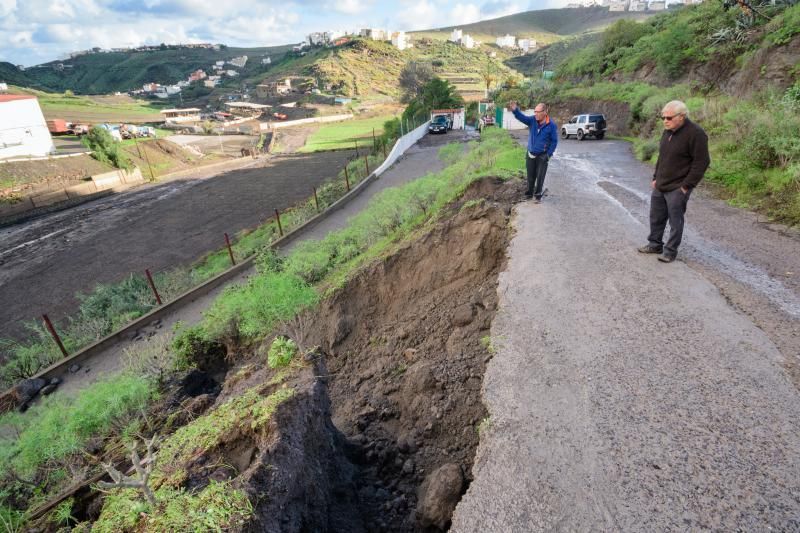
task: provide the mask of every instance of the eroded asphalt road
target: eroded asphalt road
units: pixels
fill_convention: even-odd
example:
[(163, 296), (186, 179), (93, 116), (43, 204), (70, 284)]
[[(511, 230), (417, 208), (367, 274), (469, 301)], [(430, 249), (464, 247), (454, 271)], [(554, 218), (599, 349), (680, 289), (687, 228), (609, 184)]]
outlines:
[(525, 203), (518, 205), (508, 266), (499, 283), (500, 309), (491, 329), (496, 352), (486, 371), (483, 394), (492, 419), (481, 441), (473, 472), (476, 477), (455, 513), (452, 532), (603, 531), (800, 531), (800, 397), (796, 372), (800, 334), (800, 239), (696, 192), (688, 206), (688, 228), (678, 261), (669, 265), (634, 250), (646, 240), (651, 168), (633, 160), (627, 143), (612, 141), (562, 141), (546, 179), (551, 195), (541, 204)]

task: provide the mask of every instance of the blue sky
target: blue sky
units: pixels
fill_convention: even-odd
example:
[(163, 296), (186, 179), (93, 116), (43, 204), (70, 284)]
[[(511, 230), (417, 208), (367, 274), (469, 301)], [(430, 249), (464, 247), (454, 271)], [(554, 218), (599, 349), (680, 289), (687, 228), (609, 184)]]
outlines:
[(475, 0), (397, 0), (390, 2), (367, 0), (291, 0), (287, 2), (246, 0), (43, 0), (0, 0), (0, 60), (29, 66), (65, 57), (68, 52), (98, 46), (104, 48), (135, 46), (145, 44), (204, 42), (221, 43), (233, 46), (269, 46), (300, 42), (309, 32), (329, 30), (356, 30), (365, 26), (407, 31), (475, 22), (525, 11), (565, 6), (571, 0)]

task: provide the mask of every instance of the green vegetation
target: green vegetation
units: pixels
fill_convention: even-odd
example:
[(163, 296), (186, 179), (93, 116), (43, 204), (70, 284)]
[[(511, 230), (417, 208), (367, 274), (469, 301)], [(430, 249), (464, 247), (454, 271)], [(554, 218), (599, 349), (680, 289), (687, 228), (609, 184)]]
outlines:
[(99, 161), (104, 163), (111, 164), (117, 168), (128, 169), (132, 167), (130, 161), (121, 149), (120, 145), (111, 135), (108, 130), (100, 127), (94, 127), (80, 140), (84, 145), (92, 151), (92, 156)]
[[(682, 8), (658, 15), (643, 23), (620, 21), (609, 27), (598, 42), (573, 55), (558, 71), (559, 82), (545, 91), (545, 98), (554, 103), (571, 98), (618, 101), (629, 105), (631, 117), (628, 127), (632, 133), (635, 152), (644, 161), (655, 162), (662, 124), (656, 118), (665, 103), (674, 99), (685, 100), (690, 110), (690, 117), (704, 127), (709, 135), (712, 163), (706, 178), (724, 186), (731, 202), (766, 212), (777, 220), (790, 224), (800, 224), (800, 143), (792, 133), (800, 126), (800, 107), (797, 103), (800, 92), (800, 70), (786, 67), (781, 74), (785, 89), (777, 89), (771, 84), (741, 87), (734, 98), (718, 91), (717, 80), (729, 80), (737, 70), (750, 72), (767, 68), (762, 62), (773, 51), (797, 38), (800, 6), (775, 5), (763, 8), (772, 20), (760, 17), (744, 22), (738, 9), (727, 10), (718, 2), (705, 2), (700, 5)], [(702, 72), (703, 79), (678, 83), (691, 72)], [(647, 76), (656, 83), (636, 81), (649, 68), (656, 74)], [(763, 26), (763, 31), (740, 31), (749, 26)], [(614, 82), (604, 81), (612, 77), (626, 81)], [(500, 101), (511, 91), (506, 91), (495, 100)], [(660, 86), (665, 80), (672, 82), (666, 87)]]
[(410, 100), (403, 114), (403, 120), (420, 122), (429, 120), (431, 110), (436, 109), (445, 109), (458, 108), (464, 106), (464, 100), (456, 91), (455, 87), (447, 81), (434, 77), (422, 87), (420, 95)]
[(291, 339), (279, 335), (272, 343), (268, 352), (268, 366), (273, 369), (288, 365), (292, 358), (297, 354), (298, 350), (297, 344)]
[(89, 386), (73, 399), (57, 393), (44, 399), (25, 413), (8, 413), (0, 417), (0, 427), (13, 429), (14, 437), (6, 430), (0, 441), (0, 477), (8, 487), (19, 486), (12, 479), (35, 479), (39, 485), (47, 487), (62, 480), (67, 466), (71, 463), (73, 456), (80, 453), (90, 439), (107, 435), (112, 430), (119, 430), (128, 425), (155, 396), (154, 383), (146, 378), (124, 374)]
[(381, 116), (362, 119), (354, 119), (340, 122), (324, 124), (306, 140), (305, 146), (298, 151), (303, 152), (349, 148), (354, 148), (356, 141), (362, 148), (365, 144), (371, 147), (373, 131), (376, 136), (383, 133), (383, 125), (390, 117)]
[(241, 490), (232, 488), (231, 483), (212, 481), (197, 494), (163, 485), (154, 493), (158, 502), (158, 509), (152, 509), (137, 498), (137, 492), (132, 489), (123, 489), (115, 490), (106, 497), (104, 507), (98, 520), (91, 525), (91, 531), (101, 533), (136, 532), (155, 532), (175, 531), (200, 533), (211, 531), (223, 531), (234, 530), (244, 525), (253, 512), (252, 506), (246, 494)]

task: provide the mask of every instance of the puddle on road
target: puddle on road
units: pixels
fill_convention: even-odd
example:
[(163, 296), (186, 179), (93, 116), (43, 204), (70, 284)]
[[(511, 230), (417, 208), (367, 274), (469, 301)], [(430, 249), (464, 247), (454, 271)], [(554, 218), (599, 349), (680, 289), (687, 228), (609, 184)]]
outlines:
[[(684, 233), (685, 249), (691, 258), (715, 269), (762, 295), (791, 317), (800, 319), (800, 297), (780, 281), (774, 278), (762, 268), (743, 261), (719, 245), (705, 238), (688, 223)], [(625, 179), (600, 171), (588, 160), (567, 155), (559, 158), (574, 171), (565, 174), (573, 178), (575, 184), (583, 191), (601, 194), (622, 208), (630, 218), (646, 229), (649, 206), (649, 193), (631, 188)]]

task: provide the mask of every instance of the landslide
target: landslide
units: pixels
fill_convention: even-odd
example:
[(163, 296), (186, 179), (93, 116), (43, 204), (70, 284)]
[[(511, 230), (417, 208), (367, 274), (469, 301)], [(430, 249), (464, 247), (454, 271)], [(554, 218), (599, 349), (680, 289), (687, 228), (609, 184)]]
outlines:
[[(166, 394), (150, 419), (163, 439), (152, 484), (158, 498), (166, 488), (195, 494), (229, 482), (232, 493), (244, 492), (252, 505), (252, 513), (232, 512), (224, 529), (234, 531), (351, 531), (435, 532), (448, 529), (452, 512), (472, 479), (472, 466), (481, 428), (488, 416), (480, 397), (485, 364), (493, 357), (488, 335), (497, 306), (497, 277), (504, 267), (510, 235), (509, 220), (512, 202), (522, 194), (521, 182), (486, 178), (472, 184), (459, 200), (445, 208), (441, 217), (391, 252), (365, 266), (316, 307), (276, 330), (296, 341), (302, 351), (287, 368), (269, 369), (265, 356), (274, 336), (255, 347), (213, 344), (197, 357), (200, 369), (178, 379), (173, 393)], [(117, 501), (85, 491), (76, 497), (80, 504), (74, 515), (103, 529), (110, 524), (101, 522), (120, 510)], [(140, 517), (136, 531), (155, 531), (166, 526), (158, 512)], [(179, 435), (195, 423), (207, 429), (191, 440)]]

